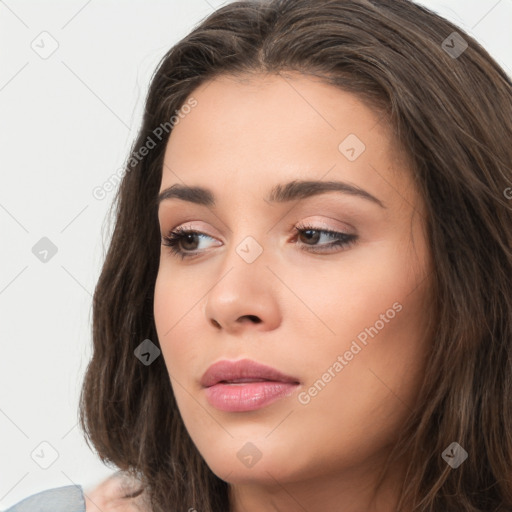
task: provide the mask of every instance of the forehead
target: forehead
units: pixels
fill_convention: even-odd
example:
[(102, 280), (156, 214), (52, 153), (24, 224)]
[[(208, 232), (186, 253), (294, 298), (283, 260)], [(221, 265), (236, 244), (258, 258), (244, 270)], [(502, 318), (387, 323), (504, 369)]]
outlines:
[[(389, 128), (378, 112), (365, 105), (358, 97), (313, 77), (293, 73), (284, 75), (254, 75), (239, 78), (222, 76), (201, 85), (191, 95), (198, 103), (176, 125), (171, 133), (166, 149), (162, 177), (161, 190), (181, 181), (187, 184), (207, 184), (221, 194), (223, 190), (263, 197), (271, 184), (292, 179), (343, 179), (377, 193), (383, 187), (383, 182), (398, 179), (394, 171), (403, 165), (389, 133)], [(408, 186), (403, 182), (404, 173), (399, 173), (401, 183), (394, 184), (399, 188)]]

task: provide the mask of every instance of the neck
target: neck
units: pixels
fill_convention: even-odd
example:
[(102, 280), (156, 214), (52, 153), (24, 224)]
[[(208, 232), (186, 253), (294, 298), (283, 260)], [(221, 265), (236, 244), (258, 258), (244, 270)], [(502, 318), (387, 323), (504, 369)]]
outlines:
[(287, 478), (278, 479), (277, 475), (272, 476), (268, 471), (269, 480), (261, 483), (239, 484), (230, 484), (230, 494), (231, 512), (284, 512), (325, 512), (325, 510), (338, 510), (344, 512), (396, 512), (405, 468), (402, 464), (399, 469), (389, 470), (385, 478), (379, 479), (381, 466), (369, 464), (339, 472), (318, 473), (312, 478), (294, 480)]

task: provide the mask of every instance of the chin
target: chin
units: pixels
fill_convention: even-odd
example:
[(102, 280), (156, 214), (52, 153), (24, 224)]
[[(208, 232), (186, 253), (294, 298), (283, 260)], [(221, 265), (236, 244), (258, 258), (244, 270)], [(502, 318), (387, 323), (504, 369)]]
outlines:
[(311, 470), (315, 465), (314, 461), (299, 449), (285, 443), (283, 438), (265, 439), (268, 430), (258, 438), (250, 437), (231, 439), (226, 443), (218, 444), (214, 447), (210, 445), (206, 451), (200, 453), (213, 473), (221, 479), (231, 484), (256, 483), (275, 485), (277, 481), (281, 482), (304, 478), (311, 477)]

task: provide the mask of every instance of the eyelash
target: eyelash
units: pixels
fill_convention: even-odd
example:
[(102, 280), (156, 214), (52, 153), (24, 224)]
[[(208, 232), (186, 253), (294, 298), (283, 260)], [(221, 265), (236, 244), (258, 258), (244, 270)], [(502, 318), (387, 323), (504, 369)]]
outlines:
[[(327, 244), (320, 245), (319, 247), (328, 247), (328, 250), (318, 251), (312, 250), (308, 247), (316, 247), (314, 246), (303, 245), (299, 248), (308, 252), (318, 254), (320, 253), (327, 254), (340, 251), (332, 251), (333, 248), (339, 247), (346, 249), (357, 241), (357, 235), (351, 235), (331, 230), (319, 229), (311, 225), (306, 225), (302, 224), (294, 228), (298, 235), (311, 231), (337, 238), (334, 242)], [(198, 235), (201, 237), (213, 238), (196, 230), (179, 227), (162, 237), (162, 245), (169, 247), (170, 253), (177, 257), (179, 257), (183, 260), (197, 255), (201, 252), (189, 252), (179, 249), (179, 245), (182, 240), (189, 235)]]

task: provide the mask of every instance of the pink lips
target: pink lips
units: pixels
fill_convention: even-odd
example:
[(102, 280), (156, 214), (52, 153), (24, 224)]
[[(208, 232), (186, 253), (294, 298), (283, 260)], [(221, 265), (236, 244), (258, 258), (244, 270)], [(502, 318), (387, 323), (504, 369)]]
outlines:
[(258, 409), (294, 392), (299, 383), (297, 378), (284, 374), (275, 369), (248, 359), (234, 361), (220, 361), (210, 366), (203, 376), (200, 382), (205, 390), (207, 400), (212, 406), (224, 411), (233, 412), (248, 411)]

